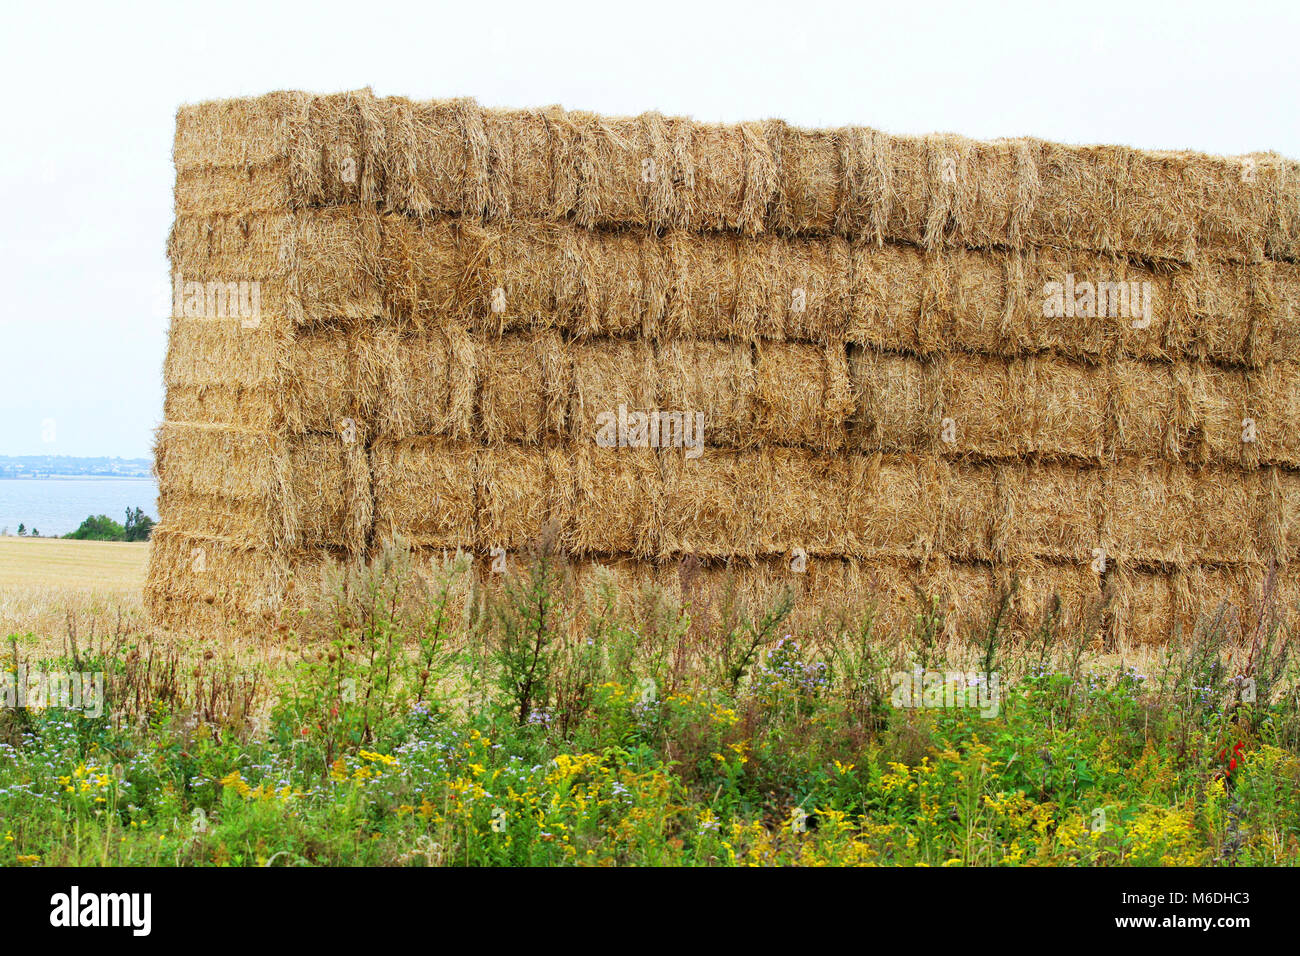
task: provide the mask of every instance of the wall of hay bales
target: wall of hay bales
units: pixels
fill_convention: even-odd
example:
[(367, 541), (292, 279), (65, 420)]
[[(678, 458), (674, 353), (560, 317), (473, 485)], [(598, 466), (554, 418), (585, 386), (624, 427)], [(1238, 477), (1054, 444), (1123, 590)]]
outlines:
[[(1294, 599), (1300, 531), (1300, 264), (1300, 165), (1272, 154), (1227, 158), (1016, 140), (982, 144), (953, 136), (893, 137), (870, 129), (800, 130), (775, 121), (711, 127), (655, 114), (616, 119), (559, 110), (490, 111), (467, 100), (419, 103), (361, 92), (327, 96), (287, 93), (182, 108), (176, 124), (176, 220), (168, 246), (177, 292), (166, 366), (167, 400), (157, 445), (161, 519), (146, 596), (159, 621), (269, 619), (327, 563), (367, 555), (399, 535), (423, 554), (517, 552), (551, 523), (581, 577), (604, 565), (628, 582), (657, 582), (703, 607), (723, 588), (756, 603), (787, 582), (800, 592), (800, 624), (827, 607), (876, 606), (880, 620), (904, 626), (917, 614), (916, 589), (940, 597), (952, 627), (987, 614), (1015, 580), (1018, 589), (1006, 612), (1014, 630), (1030, 632), (1049, 611), (1129, 641), (1164, 641), (1227, 598), (1243, 623), (1258, 617), (1262, 585)], [(705, 413), (704, 451), (599, 446), (599, 415), (625, 408)], [(257, 317), (222, 309), (207, 288), (258, 282)], [(1051, 283), (1066, 283), (1073, 311), (1049, 307)], [(1093, 318), (1084, 283), (1103, 297)]]

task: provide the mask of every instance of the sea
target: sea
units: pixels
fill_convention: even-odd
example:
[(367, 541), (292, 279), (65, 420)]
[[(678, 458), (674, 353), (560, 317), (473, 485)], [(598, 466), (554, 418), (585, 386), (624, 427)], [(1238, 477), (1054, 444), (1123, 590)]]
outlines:
[(103, 514), (124, 524), (126, 508), (140, 508), (157, 521), (157, 483), (151, 478), (70, 478), (0, 479), (0, 532), (14, 536), (20, 522), (30, 534), (33, 528), (42, 536), (60, 536), (76, 530), (87, 516)]

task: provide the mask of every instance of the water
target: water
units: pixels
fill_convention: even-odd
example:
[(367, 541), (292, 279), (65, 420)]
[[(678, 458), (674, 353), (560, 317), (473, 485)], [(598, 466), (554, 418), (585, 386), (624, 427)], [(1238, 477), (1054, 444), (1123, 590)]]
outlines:
[(74, 531), (88, 515), (105, 514), (119, 523), (125, 522), (125, 509), (139, 507), (157, 521), (157, 485), (152, 479), (83, 478), (60, 478), (56, 479), (0, 479), (0, 529), (16, 535), (19, 522), (29, 530), (36, 528), (42, 536), (58, 536)]

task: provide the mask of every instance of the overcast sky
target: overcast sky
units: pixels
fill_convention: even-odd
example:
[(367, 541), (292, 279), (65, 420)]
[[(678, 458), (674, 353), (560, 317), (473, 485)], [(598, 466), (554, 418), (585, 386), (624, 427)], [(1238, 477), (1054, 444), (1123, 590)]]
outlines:
[(4, 366), (0, 380), (0, 454), (147, 455), (162, 406), (162, 369), (168, 308), (165, 242), (172, 215), (171, 145), (175, 110), (182, 103), (288, 89), (329, 92), (371, 85), (377, 94), (429, 98), (471, 95), (485, 105), (522, 107), (552, 104), (623, 115), (654, 109), (713, 122), (781, 117), (800, 125), (864, 124), (899, 133), (956, 132), (981, 138), (1028, 134), (1061, 141), (1191, 149), (1228, 154), (1270, 149), (1299, 158), (1300, 3), (1125, 2), (980, 4), (925, 1), (899, 3), (623, 2), (431, 3), (177, 4), (173, 1), (118, 9), (108, 5), (12, 4), (7, 7), (0, 65), (8, 92), (0, 164), (4, 216), (0, 326)]

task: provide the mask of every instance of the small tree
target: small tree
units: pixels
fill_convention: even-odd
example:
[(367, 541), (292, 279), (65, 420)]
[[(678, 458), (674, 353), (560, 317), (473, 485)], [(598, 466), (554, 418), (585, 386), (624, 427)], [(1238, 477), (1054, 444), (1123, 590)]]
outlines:
[(124, 527), (125, 541), (141, 541), (148, 540), (155, 525), (155, 521), (138, 507), (133, 509), (129, 507), (126, 510), (126, 519)]
[(26, 529), (24, 524), (20, 523), (17, 528), (17, 532), (19, 536), (26, 536)]
[(519, 725), (527, 724), (531, 715), (549, 696), (556, 646), (566, 622), (565, 605), (561, 598), (569, 595), (566, 586), (566, 566), (558, 545), (558, 529), (548, 524), (530, 547), (528, 567), (521, 573), (506, 573), (500, 591), (491, 600), (498, 641), (496, 653), (500, 684), (509, 699)]

